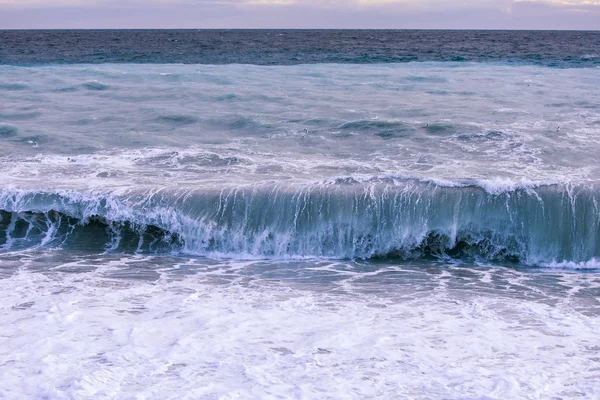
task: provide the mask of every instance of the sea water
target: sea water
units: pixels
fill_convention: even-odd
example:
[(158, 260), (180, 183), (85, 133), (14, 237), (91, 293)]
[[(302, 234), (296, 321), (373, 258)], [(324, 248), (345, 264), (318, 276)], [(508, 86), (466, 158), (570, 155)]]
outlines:
[[(1, 32), (7, 43), (0, 52), (0, 355), (0, 398), (397, 398), (416, 399), (597, 398), (600, 394), (600, 191), (600, 57), (594, 52), (595, 33), (340, 31), (197, 31), (16, 32)], [(445, 42), (458, 34), (472, 46), (467, 50)], [(416, 57), (401, 59), (409, 47)], [(78, 47), (80, 40), (97, 47)]]

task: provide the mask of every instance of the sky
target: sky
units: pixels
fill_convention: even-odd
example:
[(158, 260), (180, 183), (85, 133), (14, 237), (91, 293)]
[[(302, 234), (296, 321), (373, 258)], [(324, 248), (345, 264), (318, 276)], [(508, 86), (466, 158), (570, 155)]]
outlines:
[(0, 29), (109, 28), (329, 28), (454, 29), (547, 29), (600, 30), (600, 0), (0, 0)]

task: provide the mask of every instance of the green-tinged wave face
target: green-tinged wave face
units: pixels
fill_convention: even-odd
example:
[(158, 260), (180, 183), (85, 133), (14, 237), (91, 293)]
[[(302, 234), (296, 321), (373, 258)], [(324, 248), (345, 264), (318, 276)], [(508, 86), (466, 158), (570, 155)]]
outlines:
[(118, 196), (67, 191), (43, 192), (1, 192), (2, 222), (0, 226), (0, 242), (5, 249), (33, 246), (75, 246), (92, 250), (183, 253), (200, 255), (245, 258), (288, 258), (323, 257), (340, 259), (389, 257), (400, 258), (434, 257), (521, 263), (535, 265), (555, 263), (586, 263), (600, 256), (600, 220), (598, 216), (598, 192), (595, 188), (554, 185), (515, 189), (493, 194), (478, 186), (447, 187), (425, 182), (409, 180), (385, 181), (364, 183), (342, 181), (309, 186), (277, 185), (180, 191), (141, 192)]

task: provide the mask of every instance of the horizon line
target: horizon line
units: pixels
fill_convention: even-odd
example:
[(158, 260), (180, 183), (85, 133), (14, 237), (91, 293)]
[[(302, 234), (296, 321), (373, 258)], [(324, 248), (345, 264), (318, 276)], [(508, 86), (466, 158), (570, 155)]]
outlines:
[(0, 31), (148, 31), (152, 30), (173, 31), (231, 31), (235, 30), (242, 31), (494, 31), (501, 32), (505, 31), (522, 32), (600, 32), (600, 29), (541, 29), (531, 28), (527, 29), (507, 28), (237, 28), (232, 28), (0, 28)]

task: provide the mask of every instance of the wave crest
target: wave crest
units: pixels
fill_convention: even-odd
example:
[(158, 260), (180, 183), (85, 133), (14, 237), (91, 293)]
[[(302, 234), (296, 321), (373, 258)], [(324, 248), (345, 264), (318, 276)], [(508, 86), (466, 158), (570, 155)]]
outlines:
[(0, 190), (0, 208), (4, 210), (0, 227), (0, 245), (7, 249), (15, 245), (15, 232), (20, 231), (21, 245), (91, 245), (90, 232), (109, 232), (98, 236), (95, 246), (111, 250), (164, 251), (210, 256), (245, 258), (367, 258), (388, 257), (411, 258), (452, 258), (520, 263), (532, 265), (578, 265), (600, 257), (600, 221), (598, 209), (600, 194), (595, 188), (563, 185), (527, 187), (492, 193), (479, 186), (440, 186), (428, 181), (397, 181), (326, 183), (307, 185), (258, 184), (239, 187), (139, 191), (120, 194), (63, 191), (45, 192)]

